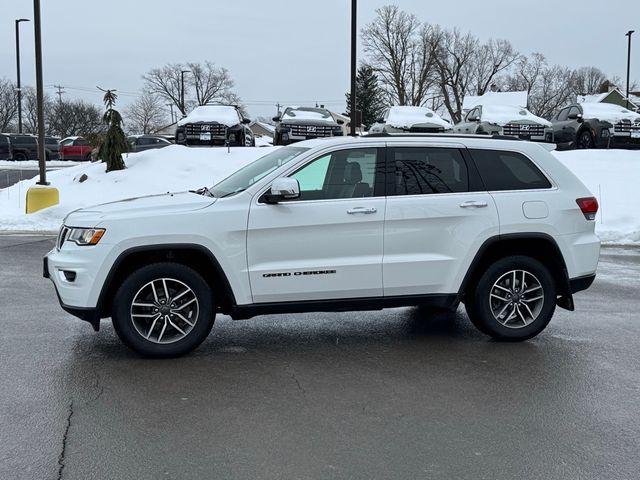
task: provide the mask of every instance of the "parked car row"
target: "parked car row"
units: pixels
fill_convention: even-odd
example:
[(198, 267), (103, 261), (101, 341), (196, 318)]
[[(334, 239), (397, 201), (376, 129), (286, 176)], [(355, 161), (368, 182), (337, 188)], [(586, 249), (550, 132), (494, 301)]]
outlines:
[[(18, 161), (29, 160), (38, 160), (38, 140), (36, 136), (28, 134), (1, 133), (0, 136), (0, 160), (14, 160)], [(59, 139), (55, 137), (45, 136), (45, 154), (46, 160), (58, 160), (60, 157), (60, 152)]]

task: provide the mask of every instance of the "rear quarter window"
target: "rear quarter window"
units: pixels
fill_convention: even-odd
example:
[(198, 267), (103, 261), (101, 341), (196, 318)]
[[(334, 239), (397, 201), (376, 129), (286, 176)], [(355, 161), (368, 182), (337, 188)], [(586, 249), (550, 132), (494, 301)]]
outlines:
[(542, 172), (525, 156), (517, 152), (490, 150), (469, 150), (477, 166), (481, 178), (488, 191), (522, 190), (551, 188), (551, 184)]

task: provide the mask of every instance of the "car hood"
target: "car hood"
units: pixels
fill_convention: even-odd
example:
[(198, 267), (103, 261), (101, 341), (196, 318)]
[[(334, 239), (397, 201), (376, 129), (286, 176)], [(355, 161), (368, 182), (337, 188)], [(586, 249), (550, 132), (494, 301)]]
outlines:
[(290, 119), (286, 118), (288, 119), (283, 119), (280, 123), (281, 126), (294, 125), (299, 125), (320, 126), (327, 126), (337, 127), (339, 126), (335, 121), (329, 120), (300, 119)]
[(168, 192), (164, 194), (149, 195), (101, 204), (76, 210), (67, 215), (64, 221), (64, 225), (75, 226), (94, 226), (99, 222), (111, 219), (123, 218), (146, 217), (187, 212), (201, 209), (212, 205), (218, 199), (190, 192), (182, 192), (172, 193)]

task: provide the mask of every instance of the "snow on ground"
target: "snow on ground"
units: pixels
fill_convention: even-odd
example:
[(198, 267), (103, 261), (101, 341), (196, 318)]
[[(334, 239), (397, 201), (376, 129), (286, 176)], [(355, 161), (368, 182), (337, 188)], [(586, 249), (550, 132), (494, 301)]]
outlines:
[[(0, 160), (0, 170), (17, 170), (21, 169), (28, 170), (37, 170), (39, 167), (38, 160), (18, 161)], [(67, 161), (55, 160), (51, 160), (46, 162), (46, 168), (57, 167), (67, 167), (75, 165), (79, 165), (84, 162)]]
[(596, 232), (603, 242), (623, 244), (640, 243), (640, 151), (636, 150), (580, 150), (557, 152), (552, 153), (561, 161), (585, 184), (598, 200), (600, 206), (596, 219)]
[[(58, 231), (65, 214), (78, 208), (136, 196), (173, 191), (183, 191), (213, 185), (248, 163), (272, 151), (275, 147), (250, 148), (232, 147), (229, 154), (226, 148), (195, 148), (173, 145), (162, 149), (130, 154), (124, 158), (128, 169), (107, 174), (103, 163), (82, 163), (76, 166), (48, 172), (47, 180), (60, 191), (60, 204), (29, 215), (25, 214), (25, 197), (27, 189), (36, 183), (37, 178), (23, 181), (0, 191), (0, 230), (25, 231)], [(83, 182), (77, 181), (84, 173), (88, 178)]]
[[(101, 163), (83, 163), (67, 168), (48, 172), (48, 180), (60, 191), (60, 204), (30, 215), (24, 213), (26, 192), (38, 179), (26, 180), (0, 191), (0, 230), (47, 231), (56, 231), (65, 215), (72, 210), (90, 205), (147, 194), (186, 190), (212, 185), (246, 164), (272, 151), (275, 147), (248, 148), (234, 147), (229, 154), (226, 148), (190, 148), (174, 145), (163, 149), (131, 154), (125, 160), (128, 168), (124, 171), (105, 173), (105, 165)], [(598, 199), (600, 206), (596, 221), (596, 231), (603, 241), (609, 243), (640, 243), (640, 151), (610, 150), (579, 150), (564, 152), (554, 152), (558, 159), (576, 174)], [(36, 162), (18, 162), (31, 168), (37, 168)], [(84, 173), (89, 179), (81, 183), (76, 180)], [(14, 166), (17, 162), (7, 162)], [(70, 162), (60, 162), (66, 165)]]

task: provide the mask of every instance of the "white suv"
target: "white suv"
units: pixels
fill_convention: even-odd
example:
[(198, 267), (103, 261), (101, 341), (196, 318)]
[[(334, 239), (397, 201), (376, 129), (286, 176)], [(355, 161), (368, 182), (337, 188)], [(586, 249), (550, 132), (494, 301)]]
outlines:
[(52, 279), (63, 309), (99, 328), (100, 318), (112, 317), (114, 328), (124, 343), (145, 356), (162, 357), (182, 355), (196, 348), (208, 335), (218, 312), (239, 320), (262, 314), (319, 311), (368, 310), (424, 304), (453, 310), (463, 301), (471, 321), (485, 334), (501, 340), (525, 340), (538, 334), (547, 326), (557, 305), (573, 311), (573, 293), (588, 288), (595, 278), (600, 244), (593, 230), (598, 203), (584, 185), (541, 145), (517, 140), (453, 135), (383, 136), (313, 140), (275, 150), (208, 189), (135, 198), (79, 210), (67, 215), (54, 249), (44, 258), (44, 276)]

